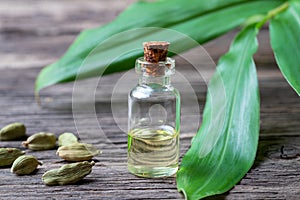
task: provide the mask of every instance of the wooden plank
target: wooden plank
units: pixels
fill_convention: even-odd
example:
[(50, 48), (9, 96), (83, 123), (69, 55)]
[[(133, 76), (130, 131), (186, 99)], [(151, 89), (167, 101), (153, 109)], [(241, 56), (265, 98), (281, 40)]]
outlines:
[[(126, 134), (119, 129), (115, 123), (111, 113), (109, 99), (104, 98), (97, 106), (98, 119), (105, 134), (106, 138), (97, 137), (98, 127), (89, 127), (87, 115), (83, 113), (81, 125), (85, 132), (79, 134), (83, 141), (95, 144), (104, 153), (97, 158), (98, 161), (92, 174), (78, 185), (62, 187), (45, 187), (40, 180), (42, 174), (47, 170), (62, 164), (59, 158), (55, 156), (55, 150), (39, 152), (26, 151), (30, 154), (35, 155), (45, 163), (34, 176), (18, 177), (11, 174), (8, 169), (1, 169), (0, 173), (2, 180), (0, 187), (1, 194), (11, 188), (17, 188), (19, 192), (6, 192), (3, 198), (9, 197), (20, 198), (25, 194), (34, 198), (33, 191), (38, 191), (48, 197), (58, 198), (62, 199), (71, 196), (75, 199), (79, 197), (108, 199), (128, 198), (177, 199), (183, 197), (176, 192), (175, 178), (161, 179), (145, 179), (137, 178), (128, 173), (126, 169)], [(253, 199), (263, 199), (274, 198), (280, 199), (287, 198), (291, 199), (299, 195), (299, 161), (298, 154), (300, 147), (298, 131), (300, 127), (299, 122), (300, 103), (298, 98), (282, 77), (273, 79), (265, 78), (271, 69), (263, 69), (258, 71), (262, 75), (260, 79), (262, 105), (261, 112), (261, 128), (262, 132), (257, 159), (253, 168), (239, 184), (226, 195), (226, 199), (242, 199), (246, 197)], [(38, 131), (50, 131), (58, 134), (65, 131), (76, 131), (72, 115), (71, 104), (72, 99), (67, 97), (71, 95), (72, 84), (55, 86), (42, 92), (43, 107), (39, 107), (34, 101), (32, 86), (34, 82), (34, 74), (38, 74), (38, 69), (0, 70), (0, 72), (8, 75), (1, 79), (0, 84), (4, 87), (0, 90), (1, 100), (1, 113), (0, 117), (1, 125), (15, 121), (24, 122), (28, 127), (28, 135)], [(187, 123), (182, 125), (181, 142), (181, 157), (188, 148), (194, 133), (187, 131), (189, 124)], [(16, 81), (21, 73), (24, 81), (14, 82), (13, 92), (8, 92), (6, 78)], [(13, 147), (20, 147), (20, 142), (0, 142), (0, 146)], [(114, 82), (113, 76), (105, 77), (105, 83)], [(103, 89), (103, 93), (110, 94), (111, 90)], [(280, 158), (282, 146), (284, 154), (288, 155)], [(43, 101), (48, 98), (53, 98), (52, 102)], [(199, 91), (197, 95), (202, 96), (206, 94)], [(272, 98), (273, 93), (277, 98)], [(125, 118), (122, 123), (127, 123)], [(224, 198), (224, 195), (216, 198)], [(203, 104), (204, 100), (199, 102)]]

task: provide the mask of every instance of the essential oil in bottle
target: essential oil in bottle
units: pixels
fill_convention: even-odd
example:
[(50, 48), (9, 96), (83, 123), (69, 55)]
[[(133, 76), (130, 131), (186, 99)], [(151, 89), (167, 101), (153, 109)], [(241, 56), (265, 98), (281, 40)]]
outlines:
[(139, 81), (136, 87), (131, 90), (128, 99), (129, 110), (128, 123), (128, 170), (135, 175), (149, 178), (171, 176), (175, 174), (178, 169), (179, 147), (180, 115), (180, 96), (178, 90), (171, 85), (170, 76), (175, 73), (175, 63), (174, 59), (167, 57), (169, 43), (165, 42), (146, 42), (144, 45), (144, 57), (137, 59), (135, 67), (136, 71), (139, 76)]

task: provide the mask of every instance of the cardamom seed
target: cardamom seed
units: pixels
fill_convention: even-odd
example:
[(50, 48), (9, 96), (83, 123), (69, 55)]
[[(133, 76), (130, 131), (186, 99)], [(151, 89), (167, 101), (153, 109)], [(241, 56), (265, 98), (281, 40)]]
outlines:
[(28, 155), (24, 155), (19, 157), (13, 162), (13, 164), (11, 168), (11, 172), (16, 174), (19, 175), (26, 175), (30, 174), (36, 170), (38, 165), (42, 165), (42, 162), (38, 161), (34, 156)]
[(61, 134), (58, 138), (58, 145), (61, 146), (66, 146), (76, 143), (78, 143), (78, 138), (72, 133), (67, 133), (69, 132)]
[(66, 164), (59, 168), (50, 170), (43, 174), (42, 178), (43, 182), (47, 185), (62, 185), (73, 184), (81, 180), (86, 176), (91, 173), (93, 167), (95, 163), (93, 161), (91, 162), (85, 161), (83, 162), (74, 163), (70, 164)]
[(83, 143), (77, 143), (66, 146), (63, 146), (59, 147), (56, 153), (59, 157), (67, 161), (88, 161), (92, 159), (92, 158), (100, 153), (100, 151), (93, 146), (94, 145)]
[(12, 123), (7, 125), (0, 130), (0, 140), (3, 141), (15, 140), (23, 138), (26, 136), (26, 128), (24, 124), (20, 123)]
[(24, 155), (25, 153), (25, 151), (21, 151), (20, 149), (14, 148), (0, 148), (0, 167), (9, 166), (20, 156)]
[(22, 143), (24, 147), (37, 151), (42, 150), (47, 150), (52, 149), (56, 147), (56, 137), (53, 133), (49, 133), (41, 132), (33, 135), (28, 138), (27, 141), (25, 141)]

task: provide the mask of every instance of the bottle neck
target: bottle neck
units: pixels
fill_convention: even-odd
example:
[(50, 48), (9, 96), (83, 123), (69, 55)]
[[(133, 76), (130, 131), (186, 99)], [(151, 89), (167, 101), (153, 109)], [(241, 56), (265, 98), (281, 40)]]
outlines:
[(170, 77), (168, 76), (140, 76), (139, 81), (139, 85), (143, 85), (156, 84), (164, 86), (169, 86), (171, 83)]
[(170, 76), (174, 74), (175, 72), (175, 60), (171, 58), (167, 57), (166, 61), (161, 61), (157, 63), (153, 63), (145, 61), (144, 57), (143, 57), (136, 59), (135, 68), (135, 69), (138, 75), (139, 73), (139, 85), (145, 85), (154, 84), (164, 86), (168, 86), (171, 84), (170, 81)]

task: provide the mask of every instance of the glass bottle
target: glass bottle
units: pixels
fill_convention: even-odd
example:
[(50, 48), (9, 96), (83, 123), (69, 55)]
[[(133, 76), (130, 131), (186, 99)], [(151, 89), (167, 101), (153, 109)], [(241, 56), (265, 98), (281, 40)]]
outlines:
[(143, 177), (162, 177), (174, 175), (178, 169), (179, 147), (180, 115), (180, 93), (171, 85), (170, 76), (175, 73), (175, 60), (171, 58), (167, 57), (167, 50), (169, 43), (165, 42), (148, 42), (144, 44), (144, 57), (136, 59), (135, 70), (139, 76), (139, 81), (136, 87), (130, 91), (128, 101), (128, 165), (128, 170), (133, 174)]

